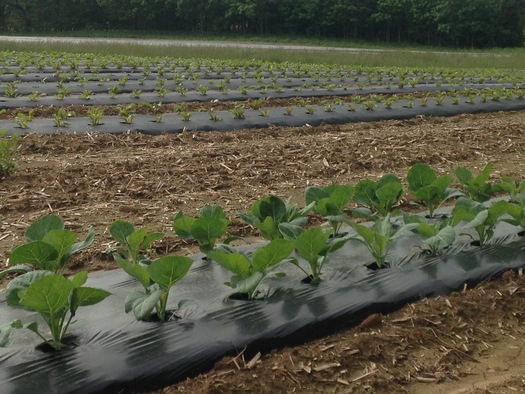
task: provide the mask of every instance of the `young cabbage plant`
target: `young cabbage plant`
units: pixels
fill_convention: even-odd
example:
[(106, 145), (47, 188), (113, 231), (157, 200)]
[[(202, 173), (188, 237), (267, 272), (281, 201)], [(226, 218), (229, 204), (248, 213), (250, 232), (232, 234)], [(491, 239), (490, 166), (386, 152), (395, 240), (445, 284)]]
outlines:
[(358, 204), (365, 207), (352, 210), (352, 215), (371, 220), (376, 220), (390, 214), (394, 206), (399, 203), (403, 195), (403, 187), (401, 182), (398, 177), (393, 174), (385, 174), (379, 181), (375, 182), (369, 179), (360, 180), (356, 185), (353, 200)]
[(164, 237), (165, 234), (161, 232), (154, 232), (149, 234), (146, 228), (135, 229), (134, 225), (124, 220), (115, 220), (109, 228), (109, 232), (113, 239), (118, 242), (118, 246), (109, 248), (106, 252), (128, 260), (132, 264), (138, 264), (147, 265), (151, 262), (151, 258), (148, 255), (148, 250), (152, 243)]
[(115, 253), (114, 258), (122, 269), (131, 276), (138, 280), (145, 290), (131, 293), (126, 297), (125, 304), (125, 313), (133, 312), (137, 320), (146, 321), (151, 320), (154, 309), (160, 321), (165, 321), (167, 304), (170, 289), (187, 274), (193, 262), (191, 258), (180, 256), (166, 256), (153, 260), (147, 267), (140, 264), (135, 264)]
[(47, 325), (51, 334), (51, 339), (46, 338), (39, 328), (37, 322), (24, 324), (19, 320), (14, 321), (0, 332), (0, 344), (7, 344), (9, 335), (13, 329), (25, 328), (34, 332), (47, 344), (57, 350), (61, 350), (64, 346), (64, 339), (79, 307), (98, 304), (111, 294), (105, 290), (82, 286), (87, 282), (88, 272), (80, 272), (69, 279), (60, 274), (56, 274), (46, 270), (38, 270), (26, 273), (12, 280), (6, 287), (6, 301), (9, 306), (39, 313)]
[(390, 220), (390, 214), (387, 215), (376, 220), (370, 228), (366, 226), (349, 220), (347, 222), (355, 231), (357, 234), (350, 237), (349, 239), (358, 241), (365, 245), (373, 257), (378, 268), (382, 267), (385, 261), (388, 252), (394, 241), (408, 231), (415, 229), (419, 225), (416, 223), (405, 224), (396, 230)]
[[(282, 239), (277, 239), (272, 241), (265, 246), (259, 248), (251, 254), (247, 254), (239, 252), (227, 253), (220, 251), (212, 251), (208, 253), (209, 257), (218, 263), (227, 270), (234, 274), (226, 284), (235, 290), (241, 295), (245, 295), (247, 299), (251, 300), (257, 297), (259, 285), (266, 277), (270, 275), (277, 265), (283, 262), (289, 257), (293, 250), (294, 246), (294, 241)], [(276, 276), (284, 276), (284, 273), (275, 273)]]
[(422, 236), (424, 245), (422, 249), (432, 255), (437, 255), (454, 243), (457, 234), (452, 226), (452, 218), (450, 217), (444, 220), (436, 221), (432, 223), (427, 221), (424, 217), (417, 215), (408, 215), (404, 214), (404, 220), (405, 224), (415, 223), (418, 225), (412, 231)]
[(455, 169), (454, 174), (460, 182), (464, 190), (469, 195), (470, 199), (481, 203), (489, 200), (494, 192), (497, 191), (497, 186), (489, 182), (490, 174), (492, 170), (492, 163), (489, 162), (477, 176), (474, 176), (471, 171), (463, 167), (459, 167)]
[(206, 254), (214, 249), (217, 239), (225, 235), (229, 222), (226, 218), (223, 208), (217, 205), (207, 205), (200, 210), (198, 218), (194, 218), (184, 215), (182, 211), (177, 213), (173, 222), (173, 228), (175, 232), (180, 238), (194, 240), (198, 242), (200, 251)]
[(349, 211), (344, 209), (354, 194), (354, 188), (350, 185), (339, 185), (335, 184), (325, 187), (320, 187), (314, 186), (308, 187), (305, 191), (305, 198), (307, 206), (313, 205), (313, 210), (317, 213), (325, 218), (329, 223), (332, 229), (332, 236), (336, 237), (343, 223), (348, 217)]
[(309, 283), (315, 286), (321, 282), (321, 270), (328, 261), (328, 255), (340, 248), (349, 240), (349, 236), (343, 237), (333, 238), (330, 231), (325, 231), (319, 227), (314, 227), (305, 231), (298, 235), (295, 241), (295, 249), (298, 255), (306, 261), (310, 268), (310, 272), (303, 269), (298, 260), (293, 258), (289, 261), (295, 265), (305, 273), (310, 280)]
[[(481, 203), (461, 196), (457, 201), (452, 213), (452, 222), (454, 226), (461, 222), (467, 222), (462, 229), (474, 229), (478, 236), (479, 245), (484, 245), (493, 237), (495, 228), (503, 215), (507, 213), (509, 204), (505, 201), (498, 201), (488, 208)], [(474, 239), (470, 233), (464, 232), (460, 234), (464, 234)]]
[(516, 202), (519, 194), (525, 193), (525, 180), (522, 180), (518, 185), (511, 177), (502, 177), (500, 183), (495, 185), (496, 188), (509, 194), (511, 202)]
[(437, 176), (434, 170), (428, 164), (422, 163), (417, 163), (410, 168), (407, 174), (407, 179), (410, 193), (425, 206), (429, 213), (429, 217), (433, 218), (436, 210), (445, 202), (451, 198), (458, 197), (463, 195), (460, 191), (454, 188), (448, 187), (452, 181), (452, 177), (449, 175)]
[(283, 238), (294, 239), (303, 231), (303, 227), (308, 223), (307, 215), (314, 206), (313, 202), (299, 211), (296, 205), (284, 200), (277, 196), (268, 196), (254, 202), (250, 208), (246, 213), (238, 212), (240, 219), (246, 223), (256, 228), (260, 231), (261, 236), (268, 240), (271, 240)]
[(55, 215), (46, 215), (37, 220), (29, 226), (25, 233), (25, 237), (26, 243), (14, 248), (9, 258), (9, 265), (10, 267), (0, 273), (0, 277), (9, 272), (28, 272), (35, 268), (46, 270), (58, 273), (62, 273), (70, 258), (77, 253), (91, 245), (94, 239), (95, 232), (92, 227), (88, 230), (88, 234), (85, 240), (77, 243), (78, 234), (64, 228), (64, 223), (61, 218)]

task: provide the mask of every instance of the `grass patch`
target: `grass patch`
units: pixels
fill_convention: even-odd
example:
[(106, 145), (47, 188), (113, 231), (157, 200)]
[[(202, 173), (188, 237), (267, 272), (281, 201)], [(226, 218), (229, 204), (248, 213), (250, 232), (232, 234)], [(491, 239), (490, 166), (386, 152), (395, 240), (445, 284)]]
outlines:
[(459, 51), (455, 50), (445, 51), (399, 48), (344, 48), (340, 47), (320, 48), (290, 48), (291, 43), (280, 42), (271, 47), (265, 46), (259, 47), (239, 46), (247, 43), (234, 42), (230, 45), (207, 43), (203, 41), (185, 40), (150, 39), (146, 41), (122, 38), (113, 38), (108, 41), (96, 38), (89, 40), (79, 38), (71, 43), (60, 37), (55, 37), (40, 42), (38, 37), (33, 37), (33, 41), (10, 41), (6, 39), (0, 40), (4, 50), (40, 52), (44, 51), (86, 53), (93, 53), (107, 55), (122, 55), (144, 57), (153, 57), (164, 56), (180, 58), (195, 58), (233, 60), (249, 60), (254, 59), (275, 62), (286, 62), (350, 66), (385, 67), (457, 68), (525, 69), (525, 53), (519, 49), (478, 51)]

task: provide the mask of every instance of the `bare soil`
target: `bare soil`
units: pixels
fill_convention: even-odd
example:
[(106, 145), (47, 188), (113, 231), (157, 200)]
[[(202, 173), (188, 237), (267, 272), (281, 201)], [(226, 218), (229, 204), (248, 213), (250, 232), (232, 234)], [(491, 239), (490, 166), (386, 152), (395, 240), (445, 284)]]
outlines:
[[(69, 271), (116, 269), (116, 264), (103, 252), (111, 243), (106, 228), (116, 219), (124, 219), (149, 229), (166, 231), (168, 237), (155, 245), (158, 254), (174, 253), (189, 254), (196, 250), (195, 245), (178, 239), (170, 229), (177, 210), (192, 214), (207, 203), (221, 204), (234, 219), (236, 210), (245, 210), (254, 200), (269, 194), (289, 197), (302, 206), (305, 186), (335, 183), (354, 183), (363, 178), (377, 178), (390, 171), (403, 178), (408, 168), (416, 162), (427, 162), (440, 172), (448, 172), (458, 164), (477, 171), (490, 161), (494, 164), (494, 180), (508, 175), (520, 182), (525, 172), (525, 111), (517, 112), (458, 116), (451, 118), (417, 118), (412, 120), (296, 128), (274, 128), (224, 133), (204, 132), (154, 136), (127, 134), (117, 136), (95, 133), (80, 135), (26, 135), (20, 146), (17, 172), (0, 181), (0, 259), (4, 265), (12, 248), (21, 243), (26, 227), (43, 214), (56, 213), (64, 219), (67, 227), (85, 236), (90, 225), (96, 228), (97, 236), (93, 247), (74, 259)], [(242, 353), (226, 357), (207, 373), (159, 391), (163, 393), (198, 392), (418, 393), (506, 393), (525, 392), (525, 315), (524, 311), (525, 277), (509, 272), (502, 278), (460, 293), (434, 299), (424, 299), (387, 316), (372, 315), (358, 327), (296, 348), (281, 349), (254, 359), (245, 359)], [(235, 222), (231, 229), (232, 234), (255, 237), (256, 233), (248, 226)], [(413, 209), (409, 201), (404, 200), (401, 209)]]

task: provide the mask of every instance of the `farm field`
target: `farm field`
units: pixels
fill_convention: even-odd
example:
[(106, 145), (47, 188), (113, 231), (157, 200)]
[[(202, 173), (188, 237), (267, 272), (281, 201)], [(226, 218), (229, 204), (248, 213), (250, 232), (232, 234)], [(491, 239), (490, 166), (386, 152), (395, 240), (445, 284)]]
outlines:
[[(23, 102), (23, 106), (6, 104), (0, 127), (22, 136), (15, 172), (0, 183), (1, 238), (0, 255), (5, 262), (13, 248), (21, 243), (26, 227), (44, 214), (56, 213), (66, 221), (66, 227), (84, 235), (94, 225), (97, 234), (93, 246), (74, 258), (66, 273), (117, 269), (118, 265), (104, 252), (111, 243), (107, 228), (118, 218), (170, 235), (154, 245), (157, 256), (172, 253), (187, 255), (198, 252), (197, 244), (177, 238), (171, 230), (174, 214), (181, 210), (194, 215), (206, 203), (220, 204), (231, 218), (259, 198), (273, 193), (303, 206), (305, 186), (356, 183), (363, 178), (376, 179), (389, 172), (403, 176), (414, 163), (425, 162), (443, 174), (460, 165), (480, 172), (487, 162), (493, 163), (492, 181), (505, 176), (521, 181), (524, 171), (525, 111), (521, 110), (470, 114), (440, 117), (427, 112), (392, 120), (362, 122), (353, 114), (389, 113), (389, 98), (396, 95), (390, 106), (401, 112), (413, 109), (426, 110), (422, 99), (434, 108), (448, 108), (521, 103), (520, 76), (505, 74), (448, 76), (442, 104), (437, 103), (436, 81), (444, 75), (399, 74), (377, 71), (341, 77), (312, 75), (309, 69), (275, 80), (263, 70), (249, 70), (252, 80), (243, 87), (254, 87), (246, 99), (235, 78), (225, 97), (221, 78), (204, 86), (211, 73), (204, 73), (196, 80), (177, 81), (177, 75), (170, 74), (167, 90), (177, 97), (157, 110), (152, 107), (159, 99), (159, 76), (149, 81), (150, 106), (129, 96), (135, 89), (117, 93), (123, 101), (112, 105), (110, 88), (120, 85), (121, 74), (109, 78), (113, 85), (100, 88), (100, 79), (91, 81), (89, 101), (79, 97), (86, 91), (68, 70), (64, 74), (63, 87), (55, 87), (44, 95), (35, 97), (32, 87), (42, 93), (41, 79), (10, 84), (17, 78), (28, 78), (28, 73), (13, 74), (17, 66), (1, 75), (4, 103)], [(525, 279), (511, 272), (504, 277), (457, 294), (416, 302), (385, 316), (375, 314), (355, 328), (293, 348), (280, 349), (259, 358), (243, 358), (242, 352), (225, 358), (206, 374), (164, 389), (159, 392), (438, 392), (518, 392), (524, 390), (525, 358), (522, 351), (525, 327), (522, 309)], [(277, 111), (275, 116), (287, 119), (286, 108), (291, 108), (296, 118), (306, 119), (295, 126), (279, 125), (253, 128), (242, 122), (268, 117), (262, 110)], [(236, 220), (229, 233), (256, 241), (258, 232)], [(150, 125), (161, 124), (168, 128), (153, 135), (134, 132), (142, 116)], [(320, 113), (330, 116), (335, 110), (351, 119), (327, 125)], [(87, 112), (97, 106), (106, 115), (97, 126)], [(235, 125), (226, 132), (212, 131), (220, 122)], [(399, 78), (420, 86), (407, 93)], [(415, 207), (405, 197), (399, 208), (413, 212)], [(33, 110), (27, 130), (21, 118)], [(60, 99), (59, 89), (66, 89), (71, 84), (72, 90)], [(207, 125), (208, 132), (198, 131), (197, 121)], [(51, 132), (37, 135), (40, 123)], [(57, 118), (59, 101), (66, 116)], [(102, 133), (98, 128), (110, 124), (110, 132)], [(130, 98), (136, 106), (126, 114)], [(5, 92), (10, 88), (16, 90), (12, 98)], [(245, 117), (236, 119), (241, 107)], [(187, 101), (183, 108), (177, 107), (182, 99)], [(316, 124), (309, 115), (320, 117)]]

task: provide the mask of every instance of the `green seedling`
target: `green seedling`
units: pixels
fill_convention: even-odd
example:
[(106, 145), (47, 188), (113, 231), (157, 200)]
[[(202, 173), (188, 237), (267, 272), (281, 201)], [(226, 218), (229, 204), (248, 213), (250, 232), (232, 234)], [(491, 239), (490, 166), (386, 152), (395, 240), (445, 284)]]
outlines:
[[(276, 239), (267, 244), (266, 246), (258, 248), (253, 254), (246, 254), (238, 252), (228, 253), (217, 251), (212, 251), (208, 253), (208, 257), (219, 263), (222, 267), (234, 274), (226, 284), (235, 290), (241, 295), (245, 295), (247, 299), (252, 300), (258, 296), (258, 290), (259, 286), (264, 279), (272, 273), (276, 266), (282, 263), (289, 257), (293, 250), (294, 246), (294, 242), (290, 240)], [(276, 276), (284, 276), (284, 273), (275, 273)]]
[(473, 175), (471, 171), (463, 167), (459, 167), (455, 169), (454, 173), (461, 184), (463, 189), (468, 195), (473, 200), (481, 203), (489, 200), (493, 193), (497, 191), (497, 186), (489, 182), (490, 174), (492, 170), (492, 163), (487, 163), (481, 172), (476, 176)]
[(84, 100), (90, 100), (91, 96), (94, 93), (90, 90), (83, 90), (80, 95), (80, 98)]
[(165, 234), (161, 232), (148, 233), (146, 228), (135, 229), (134, 225), (124, 220), (115, 220), (109, 228), (109, 232), (113, 239), (118, 242), (118, 246), (109, 248), (106, 253), (111, 253), (114, 257), (117, 256), (130, 262), (130, 264), (146, 266), (150, 264), (152, 260), (149, 256), (148, 253), (152, 243), (163, 238)]
[(230, 110), (235, 120), (236, 119), (244, 119), (245, 115), (245, 111), (244, 107), (242, 103), (236, 103), (233, 109)]
[(119, 109), (119, 117), (127, 124), (131, 124), (133, 121), (136, 115), (136, 104), (132, 103), (128, 105)]
[(47, 339), (40, 331), (37, 322), (24, 324), (19, 320), (15, 320), (9, 325), (8, 329), (0, 330), (0, 344), (6, 344), (10, 333), (14, 329), (28, 329), (36, 334), (47, 344), (56, 350), (64, 349), (64, 339), (79, 307), (84, 306), (94, 305), (102, 301), (111, 294), (105, 290), (82, 286), (87, 282), (88, 272), (81, 272), (69, 279), (60, 274), (56, 274), (43, 270), (29, 272), (14, 279), (6, 286), (6, 302), (11, 307), (36, 312), (43, 318), (51, 333), (51, 339)]
[(103, 108), (97, 107), (93, 107), (88, 109), (87, 114), (90, 119), (91, 123), (92, 126), (96, 126), (101, 124), (101, 120), (104, 113), (104, 112)]
[(208, 86), (204, 85), (200, 85), (199, 84), (198, 89), (201, 94), (201, 95), (206, 96), (209, 89)]
[(295, 249), (298, 255), (308, 263), (310, 270), (309, 272), (301, 267), (300, 262), (294, 258), (289, 261), (295, 265), (305, 273), (309, 279), (309, 284), (316, 285), (321, 282), (321, 277), (322, 269), (328, 261), (328, 255), (333, 252), (342, 247), (350, 239), (346, 237), (331, 238), (331, 231), (325, 231), (319, 227), (313, 227), (299, 234), (295, 241)]
[(57, 90), (57, 98), (60, 100), (64, 100), (66, 96), (67, 98), (72, 92), (72, 88), (61, 88)]
[(332, 236), (335, 238), (338, 234), (341, 226), (348, 216), (349, 211), (344, 210), (345, 206), (347, 205), (354, 194), (354, 188), (350, 185), (331, 185), (323, 188), (315, 186), (309, 187), (305, 190), (305, 198), (307, 206), (313, 204), (313, 210), (327, 220), (332, 229)]
[(142, 93), (142, 90), (140, 89), (135, 89), (137, 90), (133, 90), (130, 96), (133, 98), (138, 99), (139, 99)]
[(139, 264), (135, 264), (129, 260), (121, 257), (119, 254), (115, 254), (114, 258), (122, 269), (131, 276), (138, 280), (144, 288), (144, 290), (131, 293), (125, 298), (125, 310), (126, 314), (133, 310), (136, 320), (147, 321), (151, 320), (154, 309), (157, 316), (160, 321), (166, 321), (166, 310), (170, 289), (187, 274), (193, 262), (191, 258), (180, 256), (167, 256), (159, 258), (153, 261), (146, 267)]
[(407, 177), (409, 191), (428, 211), (429, 217), (433, 218), (436, 210), (445, 202), (452, 198), (464, 195), (455, 188), (448, 187), (452, 181), (452, 177), (449, 175), (437, 176), (434, 170), (427, 164), (421, 163), (417, 163), (408, 170)]
[[(485, 245), (493, 236), (496, 225), (502, 220), (501, 217), (508, 212), (508, 203), (505, 201), (499, 201), (488, 208), (482, 203), (464, 197), (460, 197), (457, 202), (452, 212), (452, 223), (455, 227), (459, 222), (467, 222), (462, 229), (474, 229), (477, 234), (479, 245)], [(462, 232), (461, 234), (467, 235), (475, 241), (475, 239), (469, 232)]]
[(175, 217), (173, 223), (173, 229), (178, 236), (183, 239), (196, 240), (199, 245), (200, 252), (207, 254), (214, 249), (217, 239), (226, 234), (229, 222), (226, 218), (223, 208), (217, 205), (206, 205), (200, 210), (198, 219), (184, 215), (182, 211), (178, 212)]
[(378, 219), (373, 223), (372, 228), (349, 220), (345, 221), (356, 231), (357, 235), (353, 235), (349, 239), (358, 241), (365, 245), (373, 257), (378, 268), (381, 268), (384, 264), (388, 252), (394, 241), (400, 237), (405, 233), (418, 227), (418, 224), (412, 223), (402, 226), (395, 230), (390, 220), (390, 216), (388, 213), (386, 216)]
[(25, 243), (14, 248), (9, 258), (9, 268), (1, 272), (0, 276), (9, 272), (29, 272), (35, 268), (50, 271), (57, 273), (62, 273), (71, 257), (92, 244), (95, 234), (95, 230), (91, 227), (88, 231), (87, 237), (84, 241), (76, 242), (78, 235), (70, 230), (66, 230), (63, 222), (60, 217), (53, 215), (46, 215), (37, 220), (29, 226), (25, 233)]
[(187, 122), (191, 120), (192, 114), (191, 112), (183, 111), (179, 112), (179, 114), (182, 118), (183, 121)]
[(213, 109), (212, 109), (208, 111), (208, 112), (210, 119), (210, 120), (215, 121), (221, 121), (222, 119), (222, 118), (219, 114), (215, 113)]
[(7, 130), (0, 130), (0, 177), (4, 177), (9, 175), (15, 170), (16, 166), (16, 162), (17, 151), (21, 137), (17, 136), (19, 135), (6, 136)]
[(75, 112), (71, 111), (65, 111), (67, 110), (60, 108), (57, 112), (53, 117), (55, 127), (66, 127), (70, 124), (69, 119), (71, 117), (76, 115)]
[(23, 129), (27, 129), (28, 127), (28, 123), (33, 120), (33, 117), (34, 109), (30, 110), (28, 114), (21, 112), (18, 113), (14, 119), (13, 122)]
[(428, 222), (424, 217), (417, 215), (412, 215), (412, 216), (404, 214), (404, 220), (405, 224), (415, 223), (418, 225), (412, 231), (418, 234), (422, 237), (424, 245), (422, 249), (432, 255), (437, 255), (454, 243), (457, 234), (452, 226), (452, 218), (449, 218), (433, 222)]
[(371, 220), (375, 220), (379, 217), (384, 217), (393, 211), (393, 207), (400, 202), (403, 195), (403, 187), (401, 182), (398, 177), (393, 174), (385, 174), (379, 181), (375, 182), (369, 179), (365, 179), (358, 182), (355, 187), (355, 192), (352, 199), (358, 204), (365, 207), (352, 210), (352, 215)]
[(262, 98), (252, 100), (248, 103), (250, 108), (256, 110), (260, 110), (262, 107), (265, 101), (265, 99), (264, 97), (260, 97)]
[(298, 210), (296, 205), (284, 200), (277, 196), (268, 196), (253, 203), (249, 210), (246, 213), (238, 212), (240, 219), (246, 223), (258, 229), (262, 237), (269, 240), (284, 238), (294, 239), (303, 231), (303, 227), (308, 223), (307, 216), (312, 209), (314, 204), (313, 202), (301, 210)]
[(115, 85), (108, 89), (108, 92), (113, 99), (120, 93), (120, 89), (118, 85)]

